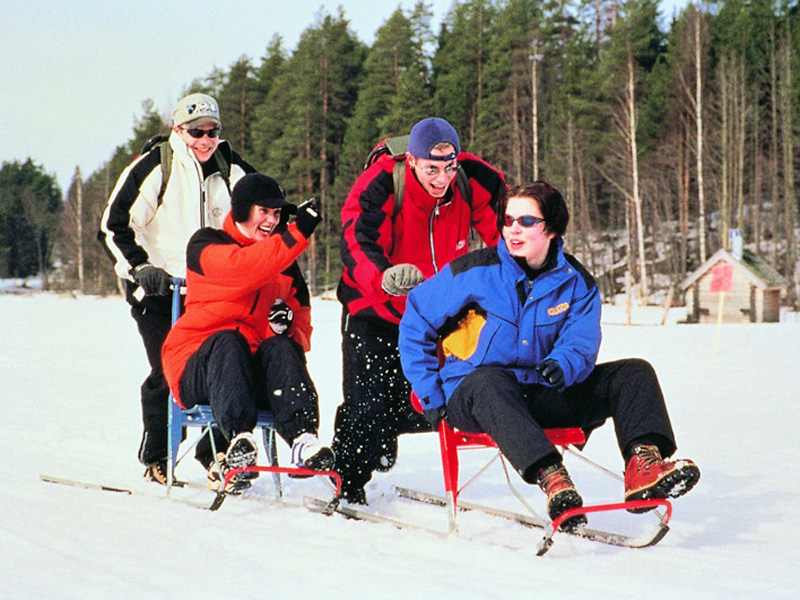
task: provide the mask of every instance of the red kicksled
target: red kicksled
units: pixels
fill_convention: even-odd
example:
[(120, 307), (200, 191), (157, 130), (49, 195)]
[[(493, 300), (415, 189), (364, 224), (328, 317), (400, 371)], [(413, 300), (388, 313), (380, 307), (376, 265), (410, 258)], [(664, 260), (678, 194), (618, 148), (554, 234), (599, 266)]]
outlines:
[[(568, 510), (552, 521), (539, 516), (512, 483), (506, 461), (493, 439), (486, 433), (470, 433), (452, 429), (442, 420), (438, 430), (445, 490), (446, 495), (444, 499), (435, 495), (399, 488), (398, 493), (402, 496), (415, 500), (447, 506), (450, 532), (458, 532), (457, 518), (459, 511), (477, 510), (496, 516), (514, 520), (526, 526), (544, 529), (546, 533), (538, 544), (537, 554), (541, 556), (547, 552), (553, 543), (553, 538), (564, 521), (581, 514), (663, 508), (664, 512), (653, 511), (659, 522), (651, 533), (638, 537), (586, 528), (563, 532), (571, 535), (616, 546), (631, 547), (646, 547), (658, 543), (669, 530), (668, 524), (672, 514), (672, 503), (666, 499), (651, 499), (617, 503), (588, 505)], [(513, 494), (527, 510), (529, 514), (516, 513), (468, 502), (459, 502), (459, 494), (473, 482), (497, 459), (501, 461), (509, 488)], [(543, 430), (552, 443), (563, 453), (567, 451), (606, 473), (621, 480), (621, 477), (589, 459), (573, 447), (582, 446), (587, 441), (584, 432), (579, 428), (553, 428)], [(459, 451), (467, 449), (496, 449), (497, 453), (468, 481), (459, 488)], [(411, 403), (421, 413), (421, 405), (416, 395), (412, 392)]]

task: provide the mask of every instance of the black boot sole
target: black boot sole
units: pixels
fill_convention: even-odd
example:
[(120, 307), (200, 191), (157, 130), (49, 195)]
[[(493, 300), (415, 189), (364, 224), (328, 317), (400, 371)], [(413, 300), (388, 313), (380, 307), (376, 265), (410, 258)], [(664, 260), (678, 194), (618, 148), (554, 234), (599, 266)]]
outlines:
[[(639, 491), (626, 497), (626, 501), (654, 499), (677, 498), (689, 492), (697, 483), (700, 477), (700, 473), (699, 468), (695, 465), (688, 465), (684, 467), (676, 469), (666, 475), (650, 487)], [(641, 509), (628, 509), (628, 512), (636, 514), (647, 512), (654, 509), (656, 507), (649, 507)]]
[[(548, 503), (548, 513), (551, 519), (554, 520), (567, 510), (570, 509), (582, 507), (583, 503), (581, 496), (574, 490), (568, 490), (554, 496)], [(570, 532), (584, 527), (588, 524), (588, 520), (585, 514), (580, 514), (564, 521), (559, 528), (561, 531)]]

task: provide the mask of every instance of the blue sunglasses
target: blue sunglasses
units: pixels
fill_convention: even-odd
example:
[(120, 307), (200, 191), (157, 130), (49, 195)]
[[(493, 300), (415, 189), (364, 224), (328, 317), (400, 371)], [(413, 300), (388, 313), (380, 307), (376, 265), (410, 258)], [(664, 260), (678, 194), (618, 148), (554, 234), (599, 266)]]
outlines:
[(517, 217), (512, 217), (509, 215), (504, 215), (504, 224), (507, 228), (513, 226), (514, 222), (519, 222), (520, 226), (526, 228), (530, 228), (545, 222), (546, 219), (530, 215), (524, 215)]

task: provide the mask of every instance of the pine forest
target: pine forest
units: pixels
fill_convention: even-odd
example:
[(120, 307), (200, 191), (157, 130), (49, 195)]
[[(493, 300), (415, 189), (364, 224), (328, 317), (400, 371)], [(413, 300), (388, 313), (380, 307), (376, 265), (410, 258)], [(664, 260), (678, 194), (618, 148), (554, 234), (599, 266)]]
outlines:
[[(324, 219), (302, 261), (313, 294), (334, 289), (340, 276), (340, 208), (371, 150), (383, 137), (405, 134), (417, 120), (431, 115), (445, 118), (457, 128), (463, 148), (501, 169), (510, 185), (544, 178), (562, 190), (571, 212), (565, 247), (593, 272), (606, 299), (628, 292), (641, 304), (671, 300), (679, 283), (720, 248), (726, 248), (732, 231), (738, 231), (745, 247), (773, 266), (788, 282), (782, 304), (798, 309), (798, 195), (795, 183), (800, 151), (795, 145), (800, 124), (800, 15), (795, 0), (732, 0), (691, 3), (676, 15), (662, 15), (657, 0), (467, 0), (455, 2), (438, 30), (431, 28), (431, 8), (422, 0), (411, 10), (397, 9), (376, 32), (371, 47), (356, 38), (344, 13), (320, 13), (293, 49), (285, 48), (279, 35), (266, 41), (262, 58), (241, 57), (226, 70), (216, 70), (187, 83), (184, 92), (203, 91), (218, 98), (223, 122), (222, 135), (254, 168), (278, 178), (294, 203), (313, 196), (321, 202)], [(169, 131), (171, 115), (159, 113), (152, 100), (144, 99), (130, 135), (96, 172), (75, 174), (65, 194), (36, 162), (3, 163), (0, 173), (0, 277), (42, 276), (48, 288), (112, 294), (119, 289), (111, 263), (95, 238), (100, 216), (116, 179), (152, 135)]]

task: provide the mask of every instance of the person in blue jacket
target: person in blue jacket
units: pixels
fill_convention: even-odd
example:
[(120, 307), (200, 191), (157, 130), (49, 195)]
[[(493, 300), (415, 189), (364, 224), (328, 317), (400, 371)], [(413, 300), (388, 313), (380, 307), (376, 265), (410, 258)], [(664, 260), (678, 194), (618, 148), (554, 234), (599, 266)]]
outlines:
[[(422, 405), (424, 418), (436, 429), (443, 418), (449, 425), (466, 432), (485, 432), (493, 438), (505, 456), (526, 482), (538, 485), (547, 495), (547, 510), (551, 518), (583, 504), (557, 450), (542, 430), (553, 427), (581, 427), (587, 434), (612, 417), (620, 450), (625, 460), (625, 501), (681, 496), (698, 482), (700, 471), (692, 460), (666, 460), (677, 448), (661, 388), (652, 365), (641, 359), (625, 359), (596, 365), (601, 339), (601, 301), (596, 281), (578, 260), (563, 251), (563, 236), (570, 217), (561, 193), (548, 183), (539, 181), (510, 189), (498, 212), (498, 226), (502, 239), (496, 247), (485, 248), (455, 259), (440, 272), (411, 291), (400, 326), (399, 343), (402, 367)], [(580, 515), (563, 522), (563, 530), (585, 526), (586, 516)]]

